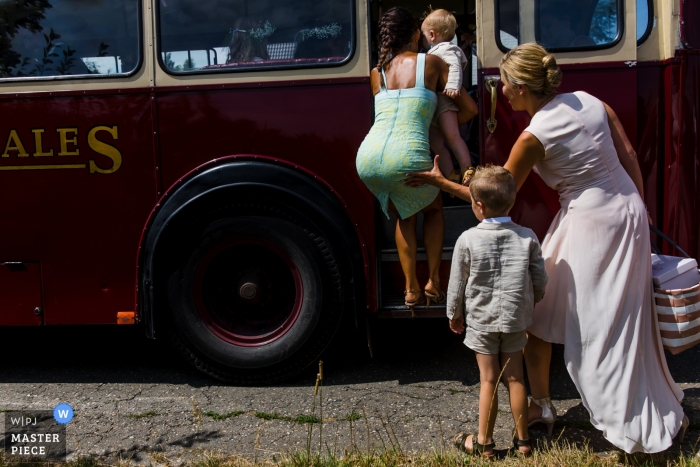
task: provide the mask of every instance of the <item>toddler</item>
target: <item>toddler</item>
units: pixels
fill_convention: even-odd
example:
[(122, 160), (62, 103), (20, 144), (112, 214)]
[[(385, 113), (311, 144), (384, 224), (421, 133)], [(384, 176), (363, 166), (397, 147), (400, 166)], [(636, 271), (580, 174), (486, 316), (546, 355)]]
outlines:
[(526, 328), (531, 324), (534, 304), (543, 298), (547, 277), (539, 243), (533, 231), (516, 224), (507, 216), (515, 201), (516, 183), (511, 173), (500, 166), (487, 165), (478, 168), (470, 184), (473, 211), (481, 223), (460, 235), (454, 248), (447, 297), (447, 314), (451, 330), (459, 335), (466, 328), (465, 344), (475, 352), (480, 373), (479, 434), (468, 435), (460, 432), (453, 441), (460, 450), (491, 457), (494, 451), (493, 432), (496, 419), (498, 398), (494, 397), (500, 373), (508, 388), (511, 409), (516, 425), (513, 448), (522, 454), (530, 454), (530, 443), (528, 432), (527, 396), (523, 376), (523, 350), (527, 341)]
[[(464, 183), (464, 175), (471, 164), (471, 158), (466, 144), (460, 135), (457, 116), (458, 108), (452, 99), (459, 97), (462, 86), (463, 70), (469, 61), (461, 48), (449, 42), (454, 38), (457, 25), (455, 18), (449, 11), (442, 9), (432, 11), (424, 20), (421, 27), (425, 49), (429, 49), (428, 54), (436, 55), (446, 62), (449, 67), (448, 80), (442, 95), (438, 95), (438, 103), (434, 121), (438, 126), (432, 125), (429, 134), (431, 150), (436, 154), (440, 155), (439, 161), (440, 169), (444, 176), (453, 181)], [(450, 157), (445, 146), (445, 140), (460, 164), (461, 172), (455, 171)]]

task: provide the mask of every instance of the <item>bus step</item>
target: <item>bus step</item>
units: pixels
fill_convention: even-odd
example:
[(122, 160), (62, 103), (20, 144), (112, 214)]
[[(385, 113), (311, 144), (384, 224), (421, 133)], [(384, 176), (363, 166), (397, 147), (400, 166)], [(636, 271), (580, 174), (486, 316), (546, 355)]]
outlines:
[(377, 314), (377, 318), (384, 319), (423, 318), (446, 318), (446, 308), (445, 303), (439, 304), (431, 304), (430, 308), (423, 306), (418, 306), (414, 307), (414, 316), (406, 305), (402, 296), (393, 296), (391, 297), (383, 297), (382, 301), (382, 305)]

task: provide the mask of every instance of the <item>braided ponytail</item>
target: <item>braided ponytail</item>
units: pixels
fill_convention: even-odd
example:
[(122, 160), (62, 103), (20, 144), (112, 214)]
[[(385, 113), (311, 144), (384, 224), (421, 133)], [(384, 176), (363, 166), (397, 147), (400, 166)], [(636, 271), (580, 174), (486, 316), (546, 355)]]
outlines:
[(409, 11), (400, 7), (393, 7), (385, 12), (380, 19), (379, 24), (380, 53), (378, 62), (376, 67), (380, 73), (380, 80), (381, 86), (386, 86), (381, 71), (388, 65), (395, 54), (393, 52), (402, 48), (411, 43), (414, 34), (418, 28), (416, 21)]

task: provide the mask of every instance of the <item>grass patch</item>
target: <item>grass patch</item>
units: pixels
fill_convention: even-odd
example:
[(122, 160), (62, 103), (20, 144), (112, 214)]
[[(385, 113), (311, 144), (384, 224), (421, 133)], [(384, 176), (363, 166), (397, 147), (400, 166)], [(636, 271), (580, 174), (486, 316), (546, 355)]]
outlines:
[(216, 412), (210, 411), (204, 413), (204, 415), (209, 417), (215, 420), (225, 420), (232, 417), (236, 417), (245, 413), (244, 411), (236, 411), (230, 412), (226, 414), (220, 414)]
[[(599, 457), (587, 446), (580, 447), (561, 441), (552, 445), (534, 450), (532, 457), (524, 458), (510, 455), (503, 447), (499, 447), (494, 460), (486, 460), (465, 454), (452, 449), (415, 452), (404, 452), (399, 449), (363, 451), (359, 448), (341, 453), (328, 449), (322, 454), (309, 453), (305, 450), (278, 455), (269, 460), (253, 460), (237, 456), (227, 456), (219, 454), (204, 453), (184, 463), (181, 467), (488, 467), (556, 467), (562, 466), (581, 467), (614, 467), (621, 466), (644, 467), (700, 467), (700, 458), (687, 454), (637, 454), (633, 455), (615, 454), (608, 457)], [(63, 464), (55, 463), (47, 463), (42, 467), (111, 467), (109, 461), (100, 461), (96, 458), (84, 457)], [(36, 464), (6, 463), (0, 452), (0, 467), (36, 467)], [(130, 459), (117, 462), (119, 467), (137, 467)], [(159, 459), (169, 465), (166, 457)]]
[(312, 424), (322, 422), (319, 418), (313, 415), (299, 415), (296, 417), (292, 417), (280, 415), (276, 413), (256, 412), (255, 415), (258, 419), (259, 418), (266, 420), (278, 420), (291, 422), (303, 424), (304, 423), (308, 423)]
[(344, 417), (343, 420), (348, 421), (356, 421), (362, 419), (363, 417), (362, 415), (353, 411), (353, 412)]
[(140, 419), (152, 417), (159, 415), (156, 411), (149, 411), (139, 414), (131, 414), (127, 415), (127, 418), (136, 419)]

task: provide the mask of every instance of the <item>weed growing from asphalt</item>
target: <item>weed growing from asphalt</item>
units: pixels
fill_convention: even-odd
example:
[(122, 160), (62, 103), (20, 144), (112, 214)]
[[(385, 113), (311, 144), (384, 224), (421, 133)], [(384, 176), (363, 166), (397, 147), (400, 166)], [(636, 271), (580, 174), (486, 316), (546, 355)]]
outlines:
[(224, 414), (220, 414), (216, 412), (212, 411), (208, 411), (203, 414), (215, 420), (225, 420), (232, 417), (236, 417), (245, 413), (244, 411), (235, 411)]
[(352, 412), (343, 418), (343, 420), (348, 421), (356, 421), (362, 419), (362, 415), (354, 411)]

